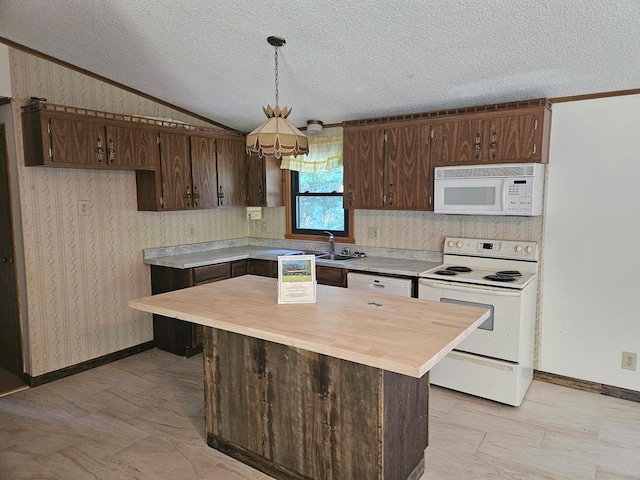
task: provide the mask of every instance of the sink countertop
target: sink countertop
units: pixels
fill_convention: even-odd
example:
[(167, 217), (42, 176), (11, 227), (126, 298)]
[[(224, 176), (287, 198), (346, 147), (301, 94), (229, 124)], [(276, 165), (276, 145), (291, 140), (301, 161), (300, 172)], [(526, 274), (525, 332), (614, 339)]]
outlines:
[[(181, 269), (191, 268), (238, 260), (248, 259), (277, 260), (277, 256), (296, 254), (302, 250), (270, 248), (262, 246), (246, 245), (240, 246), (213, 249), (195, 252), (148, 258), (144, 259), (145, 264)], [(429, 261), (398, 258), (369, 256), (345, 261), (334, 261), (317, 258), (315, 264), (365, 272), (393, 274), (409, 276), (417, 276), (421, 272), (434, 267), (441, 263)]]

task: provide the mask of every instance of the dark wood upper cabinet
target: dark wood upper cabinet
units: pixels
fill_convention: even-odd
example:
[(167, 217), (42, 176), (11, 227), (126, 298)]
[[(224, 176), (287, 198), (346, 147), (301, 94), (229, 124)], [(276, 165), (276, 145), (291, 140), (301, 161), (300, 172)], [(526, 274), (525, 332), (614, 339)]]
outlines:
[(440, 156), (433, 157), (435, 166), (452, 165), (465, 165), (497, 163), (546, 162), (550, 127), (550, 110), (544, 106), (537, 107), (504, 111), (475, 113), (467, 118), (443, 123), (442, 127)]
[(411, 126), (391, 128), (386, 130), (387, 137), (385, 171), (385, 186), (386, 190), (385, 207), (398, 209), (429, 209), (432, 202), (432, 191), (430, 175), (430, 143), (431, 125), (416, 125)]
[(344, 196), (344, 208), (382, 208), (384, 204), (384, 180), (385, 132), (383, 128), (355, 127), (357, 128), (345, 128), (343, 134)]
[(440, 157), (436, 164), (441, 165), (468, 164), (481, 163), (485, 160), (482, 147), (484, 139), (484, 121), (475, 119), (466, 120), (450, 121), (442, 124), (441, 137), (438, 139), (441, 143)]
[(164, 210), (184, 210), (193, 206), (193, 202), (189, 136), (187, 135), (162, 132), (160, 136), (162, 199), (161, 203)]
[(23, 122), (23, 137), (25, 148), (25, 165), (30, 166), (53, 166), (71, 168), (87, 168), (129, 170), (155, 170), (158, 165), (157, 131), (151, 126), (147, 125), (123, 126), (119, 121), (95, 115), (83, 115), (62, 110), (48, 109), (50, 105), (38, 103), (26, 106), (22, 114)]
[(218, 205), (217, 180), (216, 164), (215, 160), (216, 152), (216, 140), (208, 137), (200, 137), (190, 136), (191, 148), (191, 161), (192, 179), (193, 183), (192, 188), (193, 206), (197, 208), (211, 208)]
[(245, 206), (247, 190), (246, 179), (245, 144), (243, 138), (237, 139), (216, 139), (216, 153), (218, 177), (218, 205), (223, 206)]
[(344, 129), (344, 177), (345, 193), (344, 204), (346, 208), (364, 208), (415, 209), (428, 210), (431, 206), (430, 163), (431, 125), (424, 124), (402, 125), (384, 128)]
[(111, 166), (131, 168), (153, 168), (158, 165), (159, 153), (157, 132), (153, 130), (138, 128), (130, 128), (118, 126), (106, 125), (106, 131), (105, 144), (106, 163)]
[(266, 157), (262, 158), (247, 155), (246, 159), (247, 183), (247, 206), (263, 206), (267, 207), (284, 206), (285, 202), (284, 195), (284, 174), (280, 166), (281, 160), (273, 157)]

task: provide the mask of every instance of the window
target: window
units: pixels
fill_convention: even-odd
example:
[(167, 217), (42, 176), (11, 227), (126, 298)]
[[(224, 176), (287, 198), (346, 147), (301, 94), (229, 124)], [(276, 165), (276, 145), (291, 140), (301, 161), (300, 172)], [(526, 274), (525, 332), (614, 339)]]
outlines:
[(291, 233), (299, 235), (326, 235), (324, 231), (330, 231), (337, 237), (349, 237), (349, 211), (343, 208), (343, 167), (341, 165), (327, 171), (319, 171), (311, 173), (291, 171), (291, 196), (290, 201)]

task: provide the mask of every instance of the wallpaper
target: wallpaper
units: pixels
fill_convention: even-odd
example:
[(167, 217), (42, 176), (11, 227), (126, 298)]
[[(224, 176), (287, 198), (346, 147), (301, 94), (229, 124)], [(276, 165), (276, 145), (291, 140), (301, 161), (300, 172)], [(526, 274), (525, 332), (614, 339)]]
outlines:
[[(245, 208), (228, 207), (194, 212), (137, 212), (135, 173), (37, 167), (24, 167), (20, 109), (32, 96), (43, 97), (53, 103), (126, 114), (140, 114), (183, 121), (198, 125), (206, 124), (181, 113), (105, 83), (15, 49), (10, 49), (10, 61), (19, 189), (24, 245), (27, 305), (22, 312), (28, 326), (25, 332), (28, 372), (33, 377), (152, 340), (151, 316), (127, 307), (129, 299), (150, 295), (150, 269), (142, 263), (142, 249), (147, 248), (248, 237), (283, 239), (286, 227), (284, 207), (262, 209), (262, 219), (247, 221)], [(484, 238), (540, 241), (542, 236), (542, 218), (459, 216), (444, 216), (426, 212), (357, 210), (355, 216), (355, 235), (358, 246), (442, 251), (444, 237), (451, 235)], [(88, 202), (88, 214), (81, 216), (78, 207), (80, 200)]]
[[(49, 102), (112, 112), (170, 118), (200, 125), (205, 123), (136, 95), (15, 49), (10, 49), (10, 61), (20, 204), (22, 213), (21, 225), (24, 244), (27, 308), (21, 313), (27, 316), (28, 331), (24, 333), (27, 345), (28, 374), (36, 376), (146, 342), (153, 339), (151, 315), (129, 309), (128, 300), (151, 294), (149, 268), (142, 263), (142, 248), (244, 237), (248, 236), (245, 208), (226, 208), (189, 212), (137, 212), (135, 172), (128, 172), (24, 167), (20, 108), (33, 96), (46, 98)], [(80, 216), (77, 203), (81, 200), (88, 202), (88, 214)]]

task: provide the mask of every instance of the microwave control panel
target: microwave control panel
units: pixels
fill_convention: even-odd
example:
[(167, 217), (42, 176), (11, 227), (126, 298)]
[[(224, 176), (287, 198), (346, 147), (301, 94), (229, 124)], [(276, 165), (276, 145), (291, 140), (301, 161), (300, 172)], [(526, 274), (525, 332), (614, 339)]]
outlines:
[(533, 178), (509, 178), (507, 181), (506, 208), (508, 212), (513, 213), (519, 213), (517, 212), (527, 213), (532, 210), (532, 204), (534, 203), (533, 192)]

